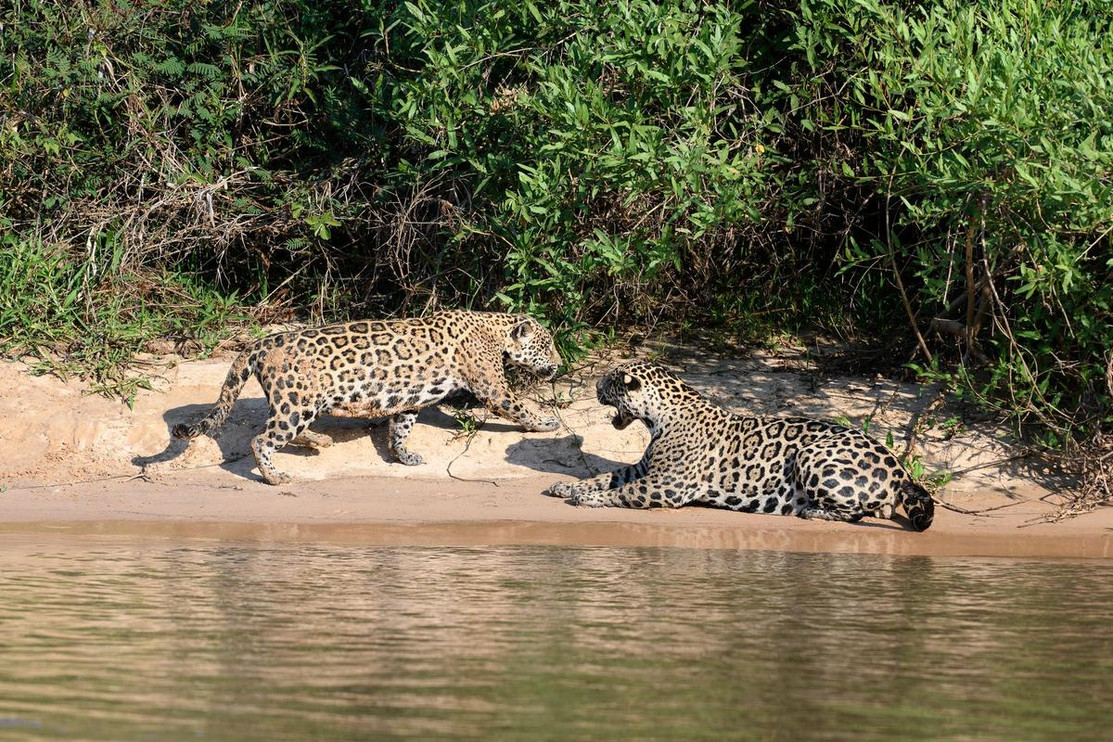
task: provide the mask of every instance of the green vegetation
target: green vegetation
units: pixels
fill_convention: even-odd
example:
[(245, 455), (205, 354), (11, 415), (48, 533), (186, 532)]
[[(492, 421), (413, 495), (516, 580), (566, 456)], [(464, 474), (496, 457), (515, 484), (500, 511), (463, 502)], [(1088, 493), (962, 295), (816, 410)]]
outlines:
[[(934, 357), (949, 345), (919, 338), (926, 371), (951, 373), (982, 402), (1039, 420), (1049, 440), (1083, 418), (1093, 421), (1108, 404), (1104, 357), (1110, 347), (1113, 261), (1108, 236), (1113, 227), (1113, 120), (1107, 115), (1113, 99), (1113, 15), (1105, 3), (1051, 3), (1018, 1), (979, 4), (941, 2), (905, 13), (896, 5), (861, 1), (851, 21), (842, 2), (816, 3), (799, 36), (816, 59), (839, 59), (841, 71), (823, 73), (814, 84), (813, 101), (837, 84), (842, 89), (830, 105), (819, 105), (814, 124), (834, 139), (853, 137), (850, 156), (837, 158), (843, 171), (871, 184), (883, 201), (883, 230), (847, 240), (845, 266), (907, 266), (908, 288), (898, 286), (918, 329), (942, 331), (961, 355), (959, 367)], [(830, 32), (840, 26), (848, 39)]]
[[(36, 372), (93, 377), (92, 390), (123, 396), (130, 403), (137, 388), (150, 388), (147, 378), (127, 372), (153, 337), (190, 337), (203, 352), (215, 345), (232, 321), (246, 322), (247, 316), (238, 309), (236, 293), (224, 294), (190, 281), (188, 276), (149, 272), (137, 275), (120, 269), (121, 252), (109, 249), (103, 257), (76, 261), (60, 250), (46, 250), (34, 239), (21, 241), (10, 236), (0, 240), (0, 340), (6, 353), (19, 357), (38, 357), (32, 368)], [(54, 348), (58, 353), (43, 352)]]
[(894, 357), (1032, 428), (1050, 446), (1083, 439), (1110, 421), (1107, 355), (1113, 344), (1113, 193), (1113, 11), (1097, 0), (935, 0), (915, 3), (893, 0), (529, 2), (220, 1), (16, 0), (0, 10), (0, 159), (0, 349), (50, 360), (112, 387), (125, 378), (119, 365), (152, 337), (192, 338), (210, 346), (231, 323), (297, 316), (310, 321), (419, 311), (428, 306), (459, 305), (530, 311), (552, 323), (567, 354), (616, 326), (680, 319), (732, 328), (748, 338), (816, 330), (890, 346)]

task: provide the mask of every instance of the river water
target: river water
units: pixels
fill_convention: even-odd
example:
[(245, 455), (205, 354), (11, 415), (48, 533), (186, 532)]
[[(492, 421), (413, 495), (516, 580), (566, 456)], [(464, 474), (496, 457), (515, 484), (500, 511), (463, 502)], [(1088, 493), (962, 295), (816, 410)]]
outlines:
[(392, 547), (139, 540), (6, 534), (0, 550), (0, 740), (282, 740), (463, 739), (492, 740), (1111, 739), (1113, 725), (1113, 563), (1105, 561), (1032, 561), (688, 549), (575, 547)]

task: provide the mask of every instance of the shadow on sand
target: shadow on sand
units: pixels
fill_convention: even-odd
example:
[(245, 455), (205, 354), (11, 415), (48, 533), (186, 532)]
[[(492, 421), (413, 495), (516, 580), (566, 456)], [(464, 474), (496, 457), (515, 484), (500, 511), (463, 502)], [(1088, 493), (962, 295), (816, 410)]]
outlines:
[[(227, 421), (210, 437), (218, 444), (222, 460), (219, 467), (244, 479), (262, 482), (262, 478), (254, 471), (255, 465), (250, 446), (251, 439), (265, 428), (269, 404), (262, 398), (240, 398), (236, 403)], [(337, 446), (369, 435), (379, 457), (388, 462), (394, 461), (387, 442), (387, 418), (366, 418), (324, 415), (310, 426), (310, 430), (328, 435)], [(161, 452), (133, 457), (132, 463), (141, 469), (173, 461), (185, 453), (191, 441), (174, 438), (170, 432), (178, 423), (192, 423), (202, 418), (213, 406), (208, 404), (191, 404), (168, 409), (163, 415), (168, 443)], [(438, 407), (425, 408), (419, 414), (418, 425), (427, 425), (444, 430), (456, 430), (460, 427), (454, 415), (456, 409), (469, 410), (468, 400), (460, 400), (460, 404), (447, 411)], [(515, 425), (493, 417), (480, 425), (483, 430), (495, 432), (521, 430)], [(315, 457), (319, 452), (308, 445), (290, 444), (281, 449), (284, 454)]]

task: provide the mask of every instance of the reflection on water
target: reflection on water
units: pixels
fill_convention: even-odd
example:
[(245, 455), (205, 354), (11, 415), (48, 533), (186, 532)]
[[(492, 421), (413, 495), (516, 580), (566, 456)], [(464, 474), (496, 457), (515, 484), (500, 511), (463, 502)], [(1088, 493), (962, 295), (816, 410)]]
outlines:
[(1109, 564), (669, 549), (532, 547), (446, 548), (184, 544), (9, 536), (0, 548), (0, 739), (166, 740), (449, 739), (1097, 739), (1109, 736), (1113, 695), (1113, 640), (1107, 627), (1113, 588)]

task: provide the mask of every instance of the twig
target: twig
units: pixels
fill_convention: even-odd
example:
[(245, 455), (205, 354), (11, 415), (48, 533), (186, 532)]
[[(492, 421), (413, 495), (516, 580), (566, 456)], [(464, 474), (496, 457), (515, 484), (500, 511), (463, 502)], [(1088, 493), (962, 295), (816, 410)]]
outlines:
[(886, 244), (896, 284), (901, 296), (903, 305), (907, 314), (911, 327), (916, 337), (918, 345), (929, 364), (933, 361), (933, 357), (919, 328), (898, 268), (894, 248), (893, 250), (890, 220), (890, 205), (892, 193), (892, 186), (895, 175), (891, 175), (886, 195), (885, 223), (886, 231)]
[(967, 515), (979, 517), (989, 517), (984, 514), (991, 512), (1019, 505), (1019, 501), (977, 510), (969, 510), (961, 507), (936, 500), (937, 504), (945, 509)]
[(466, 444), (463, 450), (446, 465), (446, 472), (449, 477), (458, 481), (487, 483), (496, 487), (500, 486), (497, 481), (486, 479), (465, 478), (454, 474), (451, 470), (453, 464), (462, 457), (467, 454), (478, 430), (478, 426), (476, 430), (466, 436)]
[[(141, 480), (152, 483), (158, 483), (152, 479), (144, 466), (143, 471), (135, 474), (114, 475), (105, 477), (41, 484), (9, 486), (0, 489), (0, 493), (27, 491), (92, 484), (117, 480), (128, 481)], [(167, 474), (189, 471), (196, 471), (221, 466), (247, 458), (251, 454), (245, 453), (234, 457), (222, 459), (220, 462), (188, 467), (182, 467), (166, 471)]]
[[(968, 352), (973, 348), (974, 336), (975, 287), (973, 250), (974, 238), (974, 225), (972, 219), (967, 227), (965, 250), (966, 307), (965, 336), (966, 347)], [(984, 218), (984, 196), (982, 204)]]

